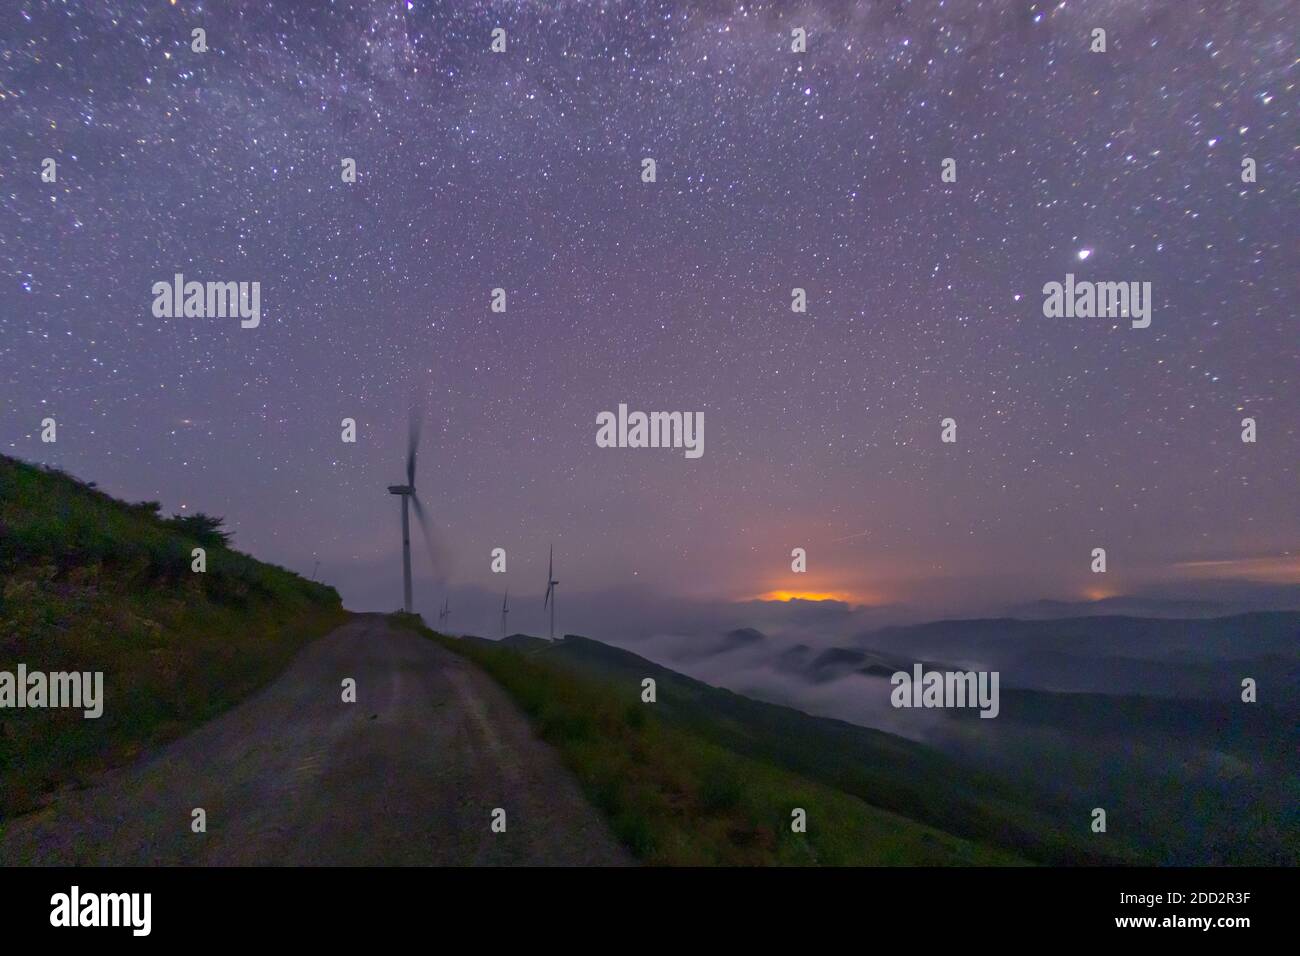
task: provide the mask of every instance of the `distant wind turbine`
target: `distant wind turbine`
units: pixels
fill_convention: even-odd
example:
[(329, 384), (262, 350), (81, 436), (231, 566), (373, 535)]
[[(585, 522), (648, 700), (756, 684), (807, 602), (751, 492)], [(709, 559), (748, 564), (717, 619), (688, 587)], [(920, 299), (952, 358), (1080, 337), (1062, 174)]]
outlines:
[(420, 434), (420, 418), (413, 410), (409, 421), (406, 469), (407, 481), (405, 485), (388, 486), (389, 493), (399, 495), (402, 501), (403, 579), (403, 610), (408, 613), (413, 612), (412, 595), (409, 522), (408, 507), (414, 506), (436, 574), (439, 563), (436, 556), (435, 535), (425, 514), (415, 490), (415, 472)]
[(503, 597), (503, 603), (501, 611), (502, 633), (502, 638), (505, 639), (507, 630), (507, 616), (509, 612), (508, 603), (508, 586)]
[(445, 629), (445, 625), (450, 616), (449, 603), (449, 596), (445, 598), (443, 607), (439, 610), (439, 630), (442, 631)]
[(553, 544), (550, 550), (550, 559), (548, 563), (548, 581), (544, 603), (544, 609), (549, 603), (550, 611), (550, 640), (555, 641), (555, 597), (556, 587), (559, 582), (553, 578)]

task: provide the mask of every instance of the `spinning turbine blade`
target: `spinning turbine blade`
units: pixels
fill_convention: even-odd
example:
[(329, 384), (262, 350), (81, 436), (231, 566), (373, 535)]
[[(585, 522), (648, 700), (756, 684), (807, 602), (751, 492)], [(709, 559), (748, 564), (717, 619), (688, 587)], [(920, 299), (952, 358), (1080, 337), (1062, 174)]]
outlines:
[(442, 579), (445, 575), (445, 553), (440, 539), (432, 523), (426, 514), (417, 495), (413, 493), (410, 497), (411, 503), (420, 526), (435, 578)]
[(544, 601), (544, 608), (548, 606), (550, 600), (553, 587), (553, 544), (550, 550), (550, 558), (548, 561), (548, 570), (547, 583)]
[(421, 419), (419, 411), (412, 407), (409, 419), (408, 426), (407, 482), (413, 488), (421, 427)]

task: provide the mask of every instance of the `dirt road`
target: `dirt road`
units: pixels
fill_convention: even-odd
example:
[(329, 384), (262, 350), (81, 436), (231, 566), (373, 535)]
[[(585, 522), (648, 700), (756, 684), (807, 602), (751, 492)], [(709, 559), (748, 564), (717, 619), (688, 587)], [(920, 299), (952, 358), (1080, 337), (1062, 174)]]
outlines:
[[(407, 865), (438, 864), (617, 864), (631, 861), (550, 748), (535, 738), (524, 716), (491, 679), (458, 656), (417, 635), (391, 627), (382, 616), (361, 615), (305, 649), (275, 682), (222, 716), (150, 756), (111, 773), (88, 789), (62, 795), (50, 809), (12, 821), (0, 837), (0, 864)], [(191, 832), (192, 810), (206, 811), (207, 833)], [(356, 680), (356, 703), (341, 702), (343, 679)], [(505, 809), (506, 832), (491, 832), (493, 809)]]

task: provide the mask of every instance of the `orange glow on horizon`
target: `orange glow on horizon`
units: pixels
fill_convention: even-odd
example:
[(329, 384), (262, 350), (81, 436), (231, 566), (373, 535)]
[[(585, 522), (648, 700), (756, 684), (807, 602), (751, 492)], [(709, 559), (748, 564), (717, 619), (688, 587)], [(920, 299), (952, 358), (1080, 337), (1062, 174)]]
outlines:
[(756, 596), (756, 600), (769, 601), (789, 601), (794, 600), (817, 601), (837, 601), (847, 603), (854, 603), (854, 599), (850, 596), (845, 594), (829, 592), (796, 591), (780, 590), (772, 590)]

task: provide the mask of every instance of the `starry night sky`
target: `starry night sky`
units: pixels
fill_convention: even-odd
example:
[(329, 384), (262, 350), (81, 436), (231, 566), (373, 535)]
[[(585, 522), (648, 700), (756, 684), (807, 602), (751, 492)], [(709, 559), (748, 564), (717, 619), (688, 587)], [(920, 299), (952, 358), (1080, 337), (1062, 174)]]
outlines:
[[(436, 573), (414, 539), (417, 605), (430, 618), (448, 586), (484, 614), (508, 579), (520, 626), (540, 629), (547, 545), (554, 541), (564, 611), (608, 593), (731, 601), (780, 590), (951, 610), (983, 600), (1080, 599), (1205, 578), (1300, 581), (1298, 463), (1296, 9), (1291, 2), (1047, 2), (625, 3), (21, 2), (0, 13), (0, 452), (61, 466), (121, 497), (225, 515), (241, 549), (337, 584), (350, 607), (390, 609), (400, 604), (399, 507), (384, 486), (402, 481), (407, 415), (414, 402), (426, 416), (417, 488), (439, 527), (447, 562)], [(261, 327), (241, 330), (237, 319), (154, 319), (150, 287), (179, 271), (188, 279), (261, 282)], [(623, 402), (642, 410), (704, 411), (706, 452), (597, 449), (595, 415)], [(1121, 320), (1044, 318), (1042, 286), (1070, 272), (1080, 279), (1152, 282), (1151, 328)], [(489, 573), (489, 550), (507, 548), (509, 574)], [(1109, 573), (1089, 573), (1091, 548), (1107, 548)], [(809, 573), (790, 573), (791, 548), (808, 549)], [(1258, 444), (1240, 442), (1242, 417), (1258, 419)], [(41, 444), (39, 421), (57, 419), (58, 444)], [(939, 421), (956, 418), (958, 443), (941, 445)], [(808, 29), (808, 53), (790, 52), (792, 28)], [(340, 442), (343, 417), (358, 420), (358, 444)], [(1108, 52), (1089, 52), (1092, 28), (1107, 29)], [(808, 313), (790, 311), (794, 286), (808, 289)], [(58, 160), (58, 183), (40, 181), (42, 158)], [(492, 288), (507, 289), (508, 312), (489, 311)], [(357, 159), (358, 182), (341, 182), (341, 158)], [(641, 183), (641, 158), (657, 160), (657, 183)], [(488, 52), (495, 26), (507, 30), (507, 52)], [(192, 28), (206, 29), (208, 53), (190, 51)], [(1240, 181), (1244, 156), (1257, 160), (1258, 182)], [(944, 157), (957, 159), (957, 182), (939, 181)]]

